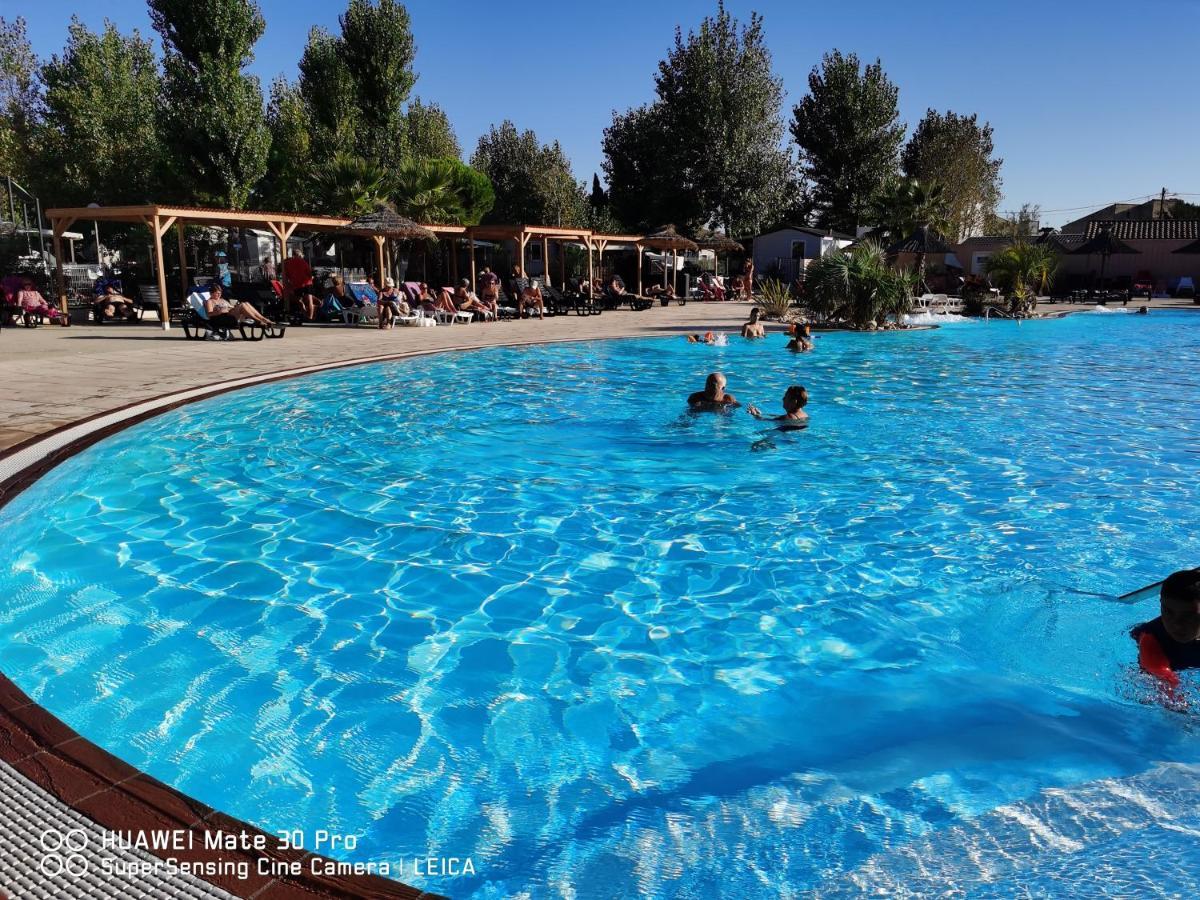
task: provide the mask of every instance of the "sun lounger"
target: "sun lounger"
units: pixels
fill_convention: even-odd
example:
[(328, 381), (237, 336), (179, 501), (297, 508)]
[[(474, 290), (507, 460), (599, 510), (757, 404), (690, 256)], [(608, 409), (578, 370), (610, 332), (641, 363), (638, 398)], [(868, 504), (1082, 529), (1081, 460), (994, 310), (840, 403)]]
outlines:
[[(195, 291), (187, 297), (189, 309), (182, 315), (182, 325), (186, 340), (205, 340), (211, 336), (215, 339), (227, 340), (232, 338), (232, 329), (226, 328), (214, 327), (209, 320), (206, 308), (206, 302), (209, 296), (209, 291)], [(281, 339), (285, 333), (287, 325), (264, 326), (254, 320), (244, 320), (238, 323), (237, 330), (243, 340), (260, 341), (266, 338)]]

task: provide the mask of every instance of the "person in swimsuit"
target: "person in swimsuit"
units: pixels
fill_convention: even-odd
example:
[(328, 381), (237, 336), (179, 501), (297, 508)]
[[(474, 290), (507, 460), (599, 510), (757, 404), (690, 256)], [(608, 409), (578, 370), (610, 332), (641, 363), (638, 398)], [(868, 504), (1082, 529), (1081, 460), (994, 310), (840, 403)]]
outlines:
[(1176, 571), (1162, 582), (1160, 594), (1160, 616), (1131, 629), (1130, 634), (1138, 645), (1138, 657), (1140, 668), (1172, 688), (1179, 685), (1178, 670), (1200, 667), (1200, 569)]
[(267, 327), (274, 326), (273, 322), (261, 314), (249, 303), (242, 301), (233, 303), (223, 298), (223, 290), (221, 284), (213, 284), (208, 298), (205, 302), (205, 308), (208, 320), (212, 328), (229, 329), (238, 327), (239, 323), (248, 319)]
[(811, 328), (806, 324), (796, 323), (794, 327), (793, 337), (789, 342), (786, 349), (796, 352), (805, 352), (810, 351), (814, 348), (814, 344), (811, 338)]
[(765, 337), (765, 329), (760, 320), (761, 310), (758, 306), (751, 309), (749, 321), (742, 326), (741, 334), (743, 338), (752, 339)]
[(801, 385), (792, 385), (786, 391), (781, 402), (785, 412), (781, 415), (770, 417), (764, 416), (757, 406), (751, 405), (747, 407), (747, 413), (759, 419), (769, 419), (781, 423), (781, 427), (785, 427), (789, 424), (800, 424), (808, 421), (808, 416), (804, 409), (808, 401), (808, 394), (806, 388)]
[(725, 376), (719, 372), (714, 372), (707, 377), (704, 391), (692, 393), (687, 399), (688, 406), (694, 410), (703, 411), (720, 411), (740, 405), (736, 398), (725, 390), (727, 382)]

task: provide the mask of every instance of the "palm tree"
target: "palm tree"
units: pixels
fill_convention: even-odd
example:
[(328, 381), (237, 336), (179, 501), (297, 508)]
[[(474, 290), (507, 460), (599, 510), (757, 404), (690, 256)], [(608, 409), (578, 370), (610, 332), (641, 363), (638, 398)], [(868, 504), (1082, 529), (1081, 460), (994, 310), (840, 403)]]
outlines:
[(392, 180), (387, 170), (372, 160), (339, 151), (313, 175), (313, 189), (319, 209), (329, 215), (355, 216), (364, 214), (388, 202), (392, 192)]
[(944, 233), (949, 227), (944, 188), (940, 182), (901, 177), (894, 179), (887, 184), (873, 203), (873, 216), (881, 231), (885, 233), (889, 241), (903, 240), (923, 225), (928, 225), (934, 232)]
[(985, 260), (985, 270), (1000, 288), (1008, 293), (1011, 314), (1018, 315), (1035, 306), (1037, 296), (1045, 292), (1051, 281), (1059, 263), (1059, 256), (1049, 244), (1038, 244), (1020, 240)]
[(914, 277), (910, 271), (893, 269), (889, 264), (883, 246), (869, 239), (845, 251), (836, 251), (812, 262), (806, 269), (805, 285), (809, 308), (828, 319), (842, 319), (861, 327), (884, 323), (889, 315), (898, 319), (911, 309)]

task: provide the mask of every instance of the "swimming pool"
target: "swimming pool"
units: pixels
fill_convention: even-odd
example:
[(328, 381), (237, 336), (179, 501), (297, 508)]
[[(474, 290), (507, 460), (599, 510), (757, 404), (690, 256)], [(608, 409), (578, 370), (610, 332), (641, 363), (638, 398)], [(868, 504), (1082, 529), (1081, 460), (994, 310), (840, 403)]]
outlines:
[[(177, 410), (108, 439), (61, 465), (6, 507), (0, 527), (0, 667), (37, 700), (100, 745), (199, 799), (272, 830), (319, 828), (359, 837), (351, 859), (394, 862), (394, 876), (455, 897), (774, 897), (900, 889), (994, 896), (1092, 884), (1135, 894), (1196, 892), (1200, 746), (1191, 719), (1144, 703), (1126, 628), (1155, 612), (1107, 599), (1200, 560), (1196, 530), (1200, 317), (1161, 313), (959, 325), (923, 332), (819, 335), (815, 354), (789, 355), (779, 337), (712, 348), (667, 338), (482, 351), (342, 370), (242, 391)], [(788, 383), (809, 387), (811, 427), (783, 434), (745, 415), (688, 415), (680, 403), (715, 368), (727, 373), (732, 394), (774, 411)], [(413, 858), (471, 857), (474, 876), (419, 876)], [(1144, 859), (1173, 860), (1147, 877)]]

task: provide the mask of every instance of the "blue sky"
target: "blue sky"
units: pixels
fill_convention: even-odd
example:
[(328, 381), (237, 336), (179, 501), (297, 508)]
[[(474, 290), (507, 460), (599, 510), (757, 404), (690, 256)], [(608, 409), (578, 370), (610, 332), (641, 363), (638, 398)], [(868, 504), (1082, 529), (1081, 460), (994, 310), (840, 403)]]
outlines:
[[(806, 93), (808, 71), (834, 46), (873, 59), (878, 56), (900, 89), (901, 116), (912, 128), (928, 107), (978, 114), (994, 126), (997, 153), (1004, 158), (1004, 209), (1039, 202), (1047, 222), (1057, 225), (1078, 215), (1070, 209), (1141, 197), (1165, 188), (1200, 203), (1200, 117), (1196, 115), (1194, 54), (1200, 34), (1200, 0), (1089, 0), (1085, 2), (1006, 0), (1001, 3), (897, 2), (803, 3), (792, 0), (731, 0), (727, 8), (744, 20), (754, 8), (765, 16), (767, 38), (787, 92), (786, 111)], [(672, 43), (675, 25), (691, 28), (715, 8), (715, 0), (609, 0), (603, 3), (415, 0), (408, 4), (418, 47), (416, 94), (444, 106), (468, 157), (480, 134), (505, 118), (563, 144), (581, 179), (600, 169), (600, 138), (613, 110), (643, 103), (652, 96), (654, 67)], [(151, 31), (143, 0), (38, 0), (0, 0), (0, 16), (26, 16), (35, 50), (44, 57), (61, 50), (72, 13), (96, 29), (107, 16), (123, 30)], [(268, 26), (251, 69), (267, 83), (279, 73), (293, 79), (309, 26), (320, 24), (336, 31), (342, 0), (260, 0)]]

